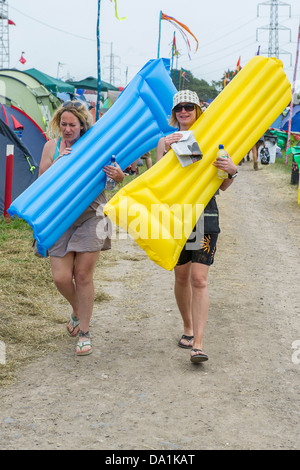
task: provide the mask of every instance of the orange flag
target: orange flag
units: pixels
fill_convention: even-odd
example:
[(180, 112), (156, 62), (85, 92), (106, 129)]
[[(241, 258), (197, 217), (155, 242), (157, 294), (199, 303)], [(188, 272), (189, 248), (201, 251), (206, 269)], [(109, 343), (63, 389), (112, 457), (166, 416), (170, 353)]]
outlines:
[(240, 56), (237, 63), (236, 68), (233, 74), (234, 75), (240, 71), (242, 67), (241, 66), (240, 64), (241, 60), (241, 56)]
[(198, 49), (198, 41), (197, 39), (187, 26), (180, 22), (174, 18), (163, 13), (161, 13), (161, 19), (164, 20), (170, 21), (171, 23), (174, 22), (181, 26), (184, 30), (185, 30), (195, 39), (196, 43), (196, 48), (195, 53)]

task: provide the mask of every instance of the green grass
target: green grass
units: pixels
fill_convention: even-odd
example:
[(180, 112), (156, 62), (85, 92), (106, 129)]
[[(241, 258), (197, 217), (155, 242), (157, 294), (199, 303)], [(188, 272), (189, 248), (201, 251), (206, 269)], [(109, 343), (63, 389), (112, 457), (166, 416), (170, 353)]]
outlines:
[(288, 162), (287, 166), (285, 163), (286, 155), (285, 157), (285, 152), (283, 149), (281, 152), (281, 156), (280, 158), (276, 158), (275, 165), (276, 168), (287, 173), (291, 173), (292, 165), (292, 155), (289, 155)]
[(12, 218), (9, 223), (5, 218), (1, 217), (0, 220), (0, 246), (1, 248), (1, 243), (13, 238), (22, 239), (26, 239), (32, 233), (31, 229), (27, 223), (23, 220), (18, 218)]
[(0, 365), (0, 385), (9, 384), (14, 378), (14, 374), (18, 367), (31, 359), (56, 349), (58, 340), (62, 338), (62, 330), (61, 325), (65, 320), (63, 316), (59, 315), (53, 305), (61, 301), (53, 285), (50, 267), (48, 259), (41, 259), (34, 256), (32, 250), (32, 231), (28, 224), (21, 219), (13, 218), (9, 223), (1, 216), (0, 221), (0, 340), (6, 344), (6, 365)]

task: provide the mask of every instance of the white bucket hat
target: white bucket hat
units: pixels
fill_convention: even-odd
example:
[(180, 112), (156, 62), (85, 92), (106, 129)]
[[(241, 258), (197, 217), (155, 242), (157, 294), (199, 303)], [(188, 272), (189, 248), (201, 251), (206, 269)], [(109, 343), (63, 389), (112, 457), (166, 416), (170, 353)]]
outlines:
[(176, 105), (180, 103), (192, 103), (197, 105), (201, 110), (200, 102), (197, 93), (189, 90), (181, 90), (174, 95), (173, 100), (173, 106), (172, 111)]

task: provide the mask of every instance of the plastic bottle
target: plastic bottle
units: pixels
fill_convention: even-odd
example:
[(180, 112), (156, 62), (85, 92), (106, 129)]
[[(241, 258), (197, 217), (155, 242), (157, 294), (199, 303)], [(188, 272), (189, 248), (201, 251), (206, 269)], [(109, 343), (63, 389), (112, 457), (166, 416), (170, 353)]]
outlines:
[[(105, 189), (108, 190), (114, 190), (116, 185), (116, 182), (111, 178), (110, 178), (107, 176)], [(115, 163), (116, 159), (114, 154), (111, 158), (111, 162), (110, 165), (115, 166), (116, 166)]]
[[(217, 153), (217, 157), (219, 157), (228, 158), (228, 154), (224, 148), (224, 145), (220, 144), (222, 145), (219, 145), (219, 150)], [(221, 179), (226, 179), (228, 178), (228, 174), (225, 171), (218, 168), (218, 178)]]

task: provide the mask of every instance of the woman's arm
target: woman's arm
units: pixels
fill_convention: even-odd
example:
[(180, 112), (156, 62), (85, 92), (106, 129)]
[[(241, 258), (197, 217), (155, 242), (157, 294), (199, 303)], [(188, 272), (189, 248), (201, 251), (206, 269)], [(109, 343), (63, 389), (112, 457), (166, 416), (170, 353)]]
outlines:
[(39, 176), (40, 176), (51, 166), (53, 162), (53, 158), (55, 151), (56, 145), (56, 141), (54, 140), (49, 140), (44, 146), (40, 163), (39, 170)]
[(71, 151), (71, 147), (66, 147), (60, 148), (60, 152), (58, 157), (53, 162), (53, 158), (55, 153), (57, 143), (55, 139), (52, 140), (47, 142), (44, 147), (41, 159), (39, 172), (39, 176), (47, 170), (54, 163), (60, 158), (65, 155), (69, 155)]
[(158, 141), (156, 152), (156, 162), (160, 160), (164, 155), (166, 150), (165, 147), (165, 136)]

